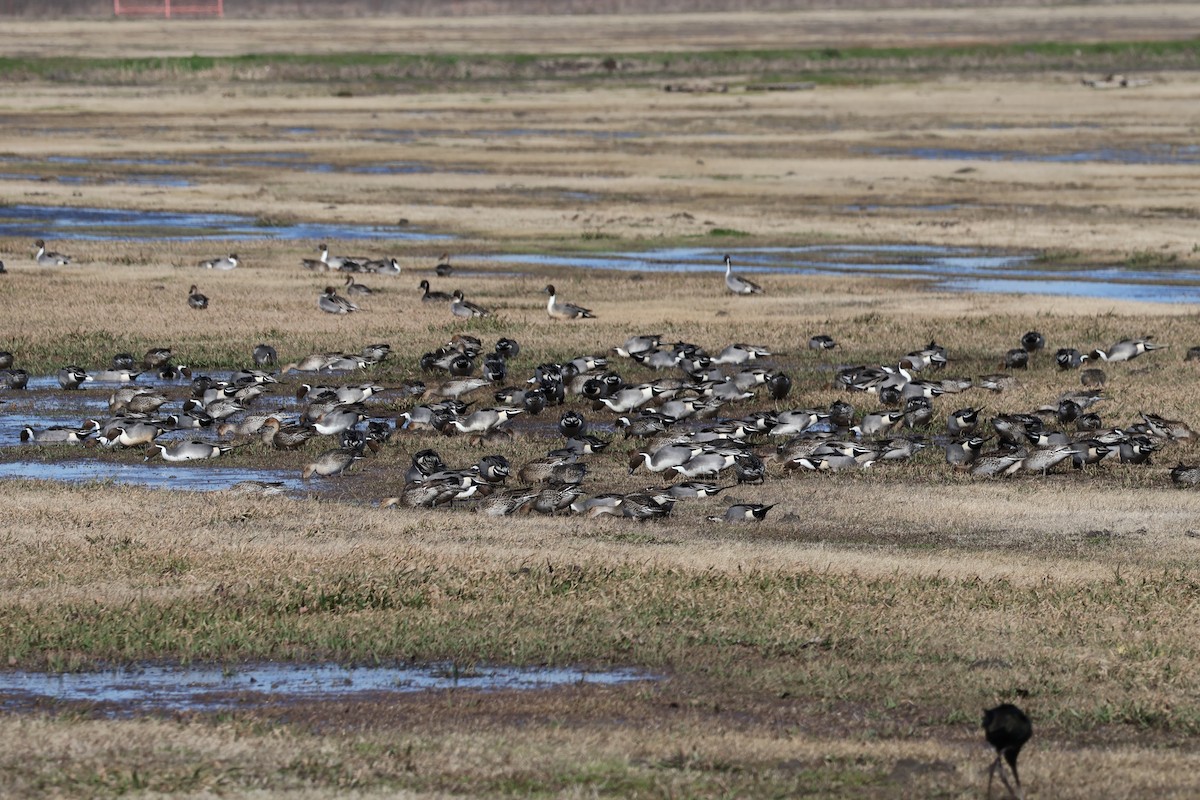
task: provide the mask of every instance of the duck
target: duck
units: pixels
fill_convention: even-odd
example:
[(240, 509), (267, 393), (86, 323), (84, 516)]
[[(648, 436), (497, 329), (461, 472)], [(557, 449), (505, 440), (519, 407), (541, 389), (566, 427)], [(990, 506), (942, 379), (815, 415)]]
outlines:
[(761, 286), (750, 280), (733, 274), (731, 257), (727, 254), (723, 257), (726, 268), (725, 275), (725, 284), (728, 290), (734, 294), (741, 295), (762, 294), (763, 290)]
[(65, 390), (78, 390), (83, 383), (91, 380), (91, 377), (80, 367), (73, 365), (69, 365), (61, 368), (56, 375), (60, 386)]
[(0, 370), (0, 385), (8, 389), (15, 390), (22, 390), (27, 387), (28, 379), (28, 374), (26, 370), (18, 368), (9, 368)]
[(438, 291), (431, 291), (430, 285), (427, 280), (423, 280), (417, 285), (422, 293), (421, 300), (424, 302), (449, 302), (453, 300), (452, 296), (444, 292)]
[(837, 345), (836, 341), (831, 336), (824, 334), (819, 334), (811, 337), (808, 342), (808, 349), (820, 351), (834, 349)]
[(476, 512), (486, 516), (506, 516), (526, 508), (539, 494), (539, 490), (526, 488), (518, 488), (492, 493), (482, 498), (476, 505)]
[(477, 410), (464, 418), (456, 418), (452, 420), (453, 427), (460, 433), (486, 434), (501, 427), (514, 417), (524, 412), (524, 408), (510, 407), (498, 407)]
[(321, 253), (319, 261), (323, 263), (328, 270), (341, 271), (353, 271), (361, 268), (362, 261), (354, 258), (341, 256), (330, 256), (327, 243), (320, 243), (317, 248)]
[(1169, 471), (1170, 477), (1173, 483), (1178, 487), (1192, 487), (1200, 485), (1200, 466), (1194, 465), (1187, 465), (1181, 462)]
[(547, 312), (551, 318), (563, 320), (594, 318), (594, 313), (588, 309), (568, 302), (558, 302), (555, 287), (547, 284), (542, 291), (550, 296), (547, 302)]
[(256, 366), (260, 367), (276, 365), (278, 362), (278, 357), (276, 349), (272, 346), (262, 343), (254, 347), (251, 355)]
[(449, 275), (453, 272), (453, 268), (450, 262), (450, 257), (448, 253), (443, 253), (438, 257), (438, 262), (434, 268), (435, 274), (441, 277)]
[(729, 506), (723, 514), (719, 515), (708, 516), (707, 520), (715, 522), (761, 522), (769, 511), (773, 508), (774, 504), (767, 505), (752, 503), (737, 503)]
[(1091, 358), (1111, 362), (1129, 361), (1144, 353), (1159, 349), (1164, 347), (1152, 341), (1152, 337), (1143, 337), (1123, 340), (1115, 344), (1108, 351), (1097, 349), (1091, 353)]
[(99, 424), (94, 422), (82, 428), (72, 428), (61, 426), (56, 426), (36, 431), (32, 426), (26, 426), (21, 430), (20, 439), (23, 443), (48, 444), (64, 444), (75, 445), (83, 443), (90, 435), (99, 429)]
[(237, 254), (231, 254), (199, 262), (198, 266), (204, 268), (222, 271), (229, 271), (235, 269), (240, 263)]
[(177, 462), (215, 458), (228, 452), (232, 449), (233, 445), (214, 444), (197, 440), (179, 442), (171, 445), (152, 442), (150, 452), (146, 457), (146, 461), (157, 453), (165, 461)]
[(173, 358), (173, 353), (171, 349), (167, 347), (152, 347), (146, 351), (143, 357), (143, 365), (148, 369), (157, 369), (166, 365)]
[(356, 282), (353, 275), (347, 275), (345, 283), (345, 290), (348, 295), (371, 295), (374, 291), (367, 286)]
[(7, 274), (7, 271), (5, 267), (4, 263), (1, 259), (0, 262), (0, 274)]
[(207, 309), (209, 304), (209, 298), (205, 295), (199, 292), (197, 285), (192, 285), (189, 290), (188, 299), (188, 304), (191, 308), (199, 310)]
[(396, 258), (392, 257), (370, 260), (362, 264), (363, 270), (381, 275), (398, 275), (402, 271), (399, 263)]
[(1022, 348), (1028, 352), (1031, 353), (1045, 348), (1045, 338), (1039, 331), (1029, 331), (1022, 336), (1021, 341)]
[(632, 475), (638, 468), (643, 466), (650, 472), (662, 472), (687, 463), (694, 457), (703, 453), (702, 449), (684, 444), (673, 444), (664, 446), (652, 451), (629, 450), (629, 474)]
[(98, 439), (101, 445), (107, 447), (132, 447), (151, 444), (164, 430), (160, 427), (148, 422), (131, 421), (122, 425), (118, 425), (106, 432)]
[(331, 286), (327, 286), (317, 302), (318, 308), (326, 313), (342, 315), (358, 311), (358, 306), (345, 298), (337, 294), (335, 288)]
[(277, 417), (271, 417), (264, 422), (260, 429), (260, 433), (263, 443), (277, 449), (288, 450), (293, 450), (300, 447), (317, 434), (314, 429), (306, 426), (293, 424), (283, 425)]
[(309, 480), (314, 474), (324, 477), (330, 477), (340, 475), (356, 461), (363, 457), (363, 449), (362, 445), (351, 447), (342, 447), (326, 451), (304, 467), (302, 473), (302, 479)]
[(462, 318), (488, 317), (492, 314), (488, 309), (465, 299), (463, 292), (460, 290), (456, 290), (452, 293), (450, 305), (450, 311), (455, 317)]
[(43, 266), (64, 265), (70, 264), (70, 258), (63, 254), (46, 250), (45, 240), (37, 239), (34, 244), (37, 249), (35, 259), (38, 264)]

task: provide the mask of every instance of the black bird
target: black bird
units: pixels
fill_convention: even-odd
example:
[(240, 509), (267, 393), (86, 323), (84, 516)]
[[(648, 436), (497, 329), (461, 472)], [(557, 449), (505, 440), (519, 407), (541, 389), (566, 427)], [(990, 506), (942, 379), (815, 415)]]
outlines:
[[(990, 709), (985, 709), (982, 722), (987, 742), (997, 751), (997, 756), (989, 770), (988, 796), (990, 799), (992, 780), (998, 769), (1001, 781), (1012, 796), (1022, 800), (1024, 796), (1021, 786), (1017, 769), (1017, 760), (1020, 750), (1031, 737), (1032, 733), (1031, 721), (1025, 713), (1014, 705), (1005, 703)], [(1008, 762), (1012, 772), (1016, 788), (1009, 784), (1003, 770), (1002, 759)]]

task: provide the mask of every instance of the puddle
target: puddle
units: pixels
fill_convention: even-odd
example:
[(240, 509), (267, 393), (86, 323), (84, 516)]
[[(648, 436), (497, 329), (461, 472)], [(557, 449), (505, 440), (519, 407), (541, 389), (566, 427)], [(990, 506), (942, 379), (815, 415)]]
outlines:
[(1200, 273), (1185, 271), (1144, 271), (1120, 267), (1088, 268), (1058, 268), (1038, 263), (1033, 254), (998, 253), (981, 249), (916, 245), (817, 245), (787, 248), (749, 248), (745, 249), (683, 248), (584, 255), (505, 255), (492, 258), (504, 263), (646, 272), (723, 273), (723, 254), (731, 253), (736, 269), (756, 273), (825, 274), (928, 279), (937, 290), (1047, 294), (1156, 302), (1195, 302), (1200, 296)]
[(304, 665), (261, 663), (230, 668), (218, 666), (147, 666), (111, 671), (55, 674), (17, 671), (0, 673), (0, 708), (9, 711), (28, 707), (40, 701), (93, 703), (113, 706), (112, 715), (154, 711), (207, 711), (301, 701), (337, 701), (360, 695), (386, 693), (410, 693), (452, 689), (482, 691), (517, 690), (531, 691), (580, 684), (613, 685), (656, 678), (632, 669), (593, 671), (571, 668), (472, 667), (457, 669), (451, 666), (350, 668), (336, 665)]
[(228, 214), (215, 214), (80, 207), (14, 205), (0, 207), (0, 236), (86, 240), (156, 240), (251, 239), (318, 240), (327, 238), (344, 240), (387, 239), (426, 241), (450, 239), (445, 235), (429, 234), (398, 227), (299, 222), (287, 225), (264, 224), (252, 217)]
[(873, 155), (894, 156), (922, 159), (1064, 163), (1081, 163), (1100, 162), (1125, 164), (1167, 165), (1190, 164), (1200, 164), (1200, 146), (1189, 145), (1146, 144), (1138, 147), (1088, 149), (1056, 153), (1035, 153), (1019, 150), (983, 150), (956, 148), (916, 147), (878, 147), (859, 151)]
[(208, 492), (226, 489), (242, 481), (282, 482), (286, 492), (302, 492), (306, 488), (295, 471), (279, 471), (224, 467), (195, 464), (172, 464), (156, 460), (142, 464), (132, 464), (86, 460), (72, 460), (51, 462), (31, 461), (14, 461), (0, 464), (0, 479), (52, 480), (78, 483), (105, 482), (143, 486), (153, 488)]

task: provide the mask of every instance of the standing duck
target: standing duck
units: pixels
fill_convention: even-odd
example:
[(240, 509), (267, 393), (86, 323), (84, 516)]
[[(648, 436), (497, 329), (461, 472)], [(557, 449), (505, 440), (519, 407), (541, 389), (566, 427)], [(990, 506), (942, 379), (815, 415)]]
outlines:
[(555, 319), (568, 320), (590, 318), (595, 316), (591, 310), (568, 302), (561, 302), (557, 301), (555, 286), (547, 285), (543, 290), (549, 297), (547, 304), (547, 311), (550, 317)]
[(762, 287), (750, 280), (733, 274), (732, 269), (731, 258), (728, 254), (724, 256), (724, 262), (726, 267), (725, 278), (725, 283), (728, 290), (733, 293), (740, 295), (759, 294), (763, 293)]
[(207, 296), (199, 292), (197, 285), (192, 285), (189, 290), (188, 300), (188, 304), (191, 308), (200, 310), (208, 309), (209, 300)]

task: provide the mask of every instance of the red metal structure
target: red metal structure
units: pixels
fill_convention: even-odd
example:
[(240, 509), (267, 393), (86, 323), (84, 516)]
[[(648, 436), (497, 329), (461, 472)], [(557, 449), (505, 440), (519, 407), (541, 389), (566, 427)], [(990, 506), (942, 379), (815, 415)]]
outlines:
[(182, 15), (223, 17), (223, 0), (159, 0), (159, 2), (147, 2), (147, 0), (135, 0), (131, 1), (114, 0), (114, 15), (119, 16), (161, 16), (165, 18)]

